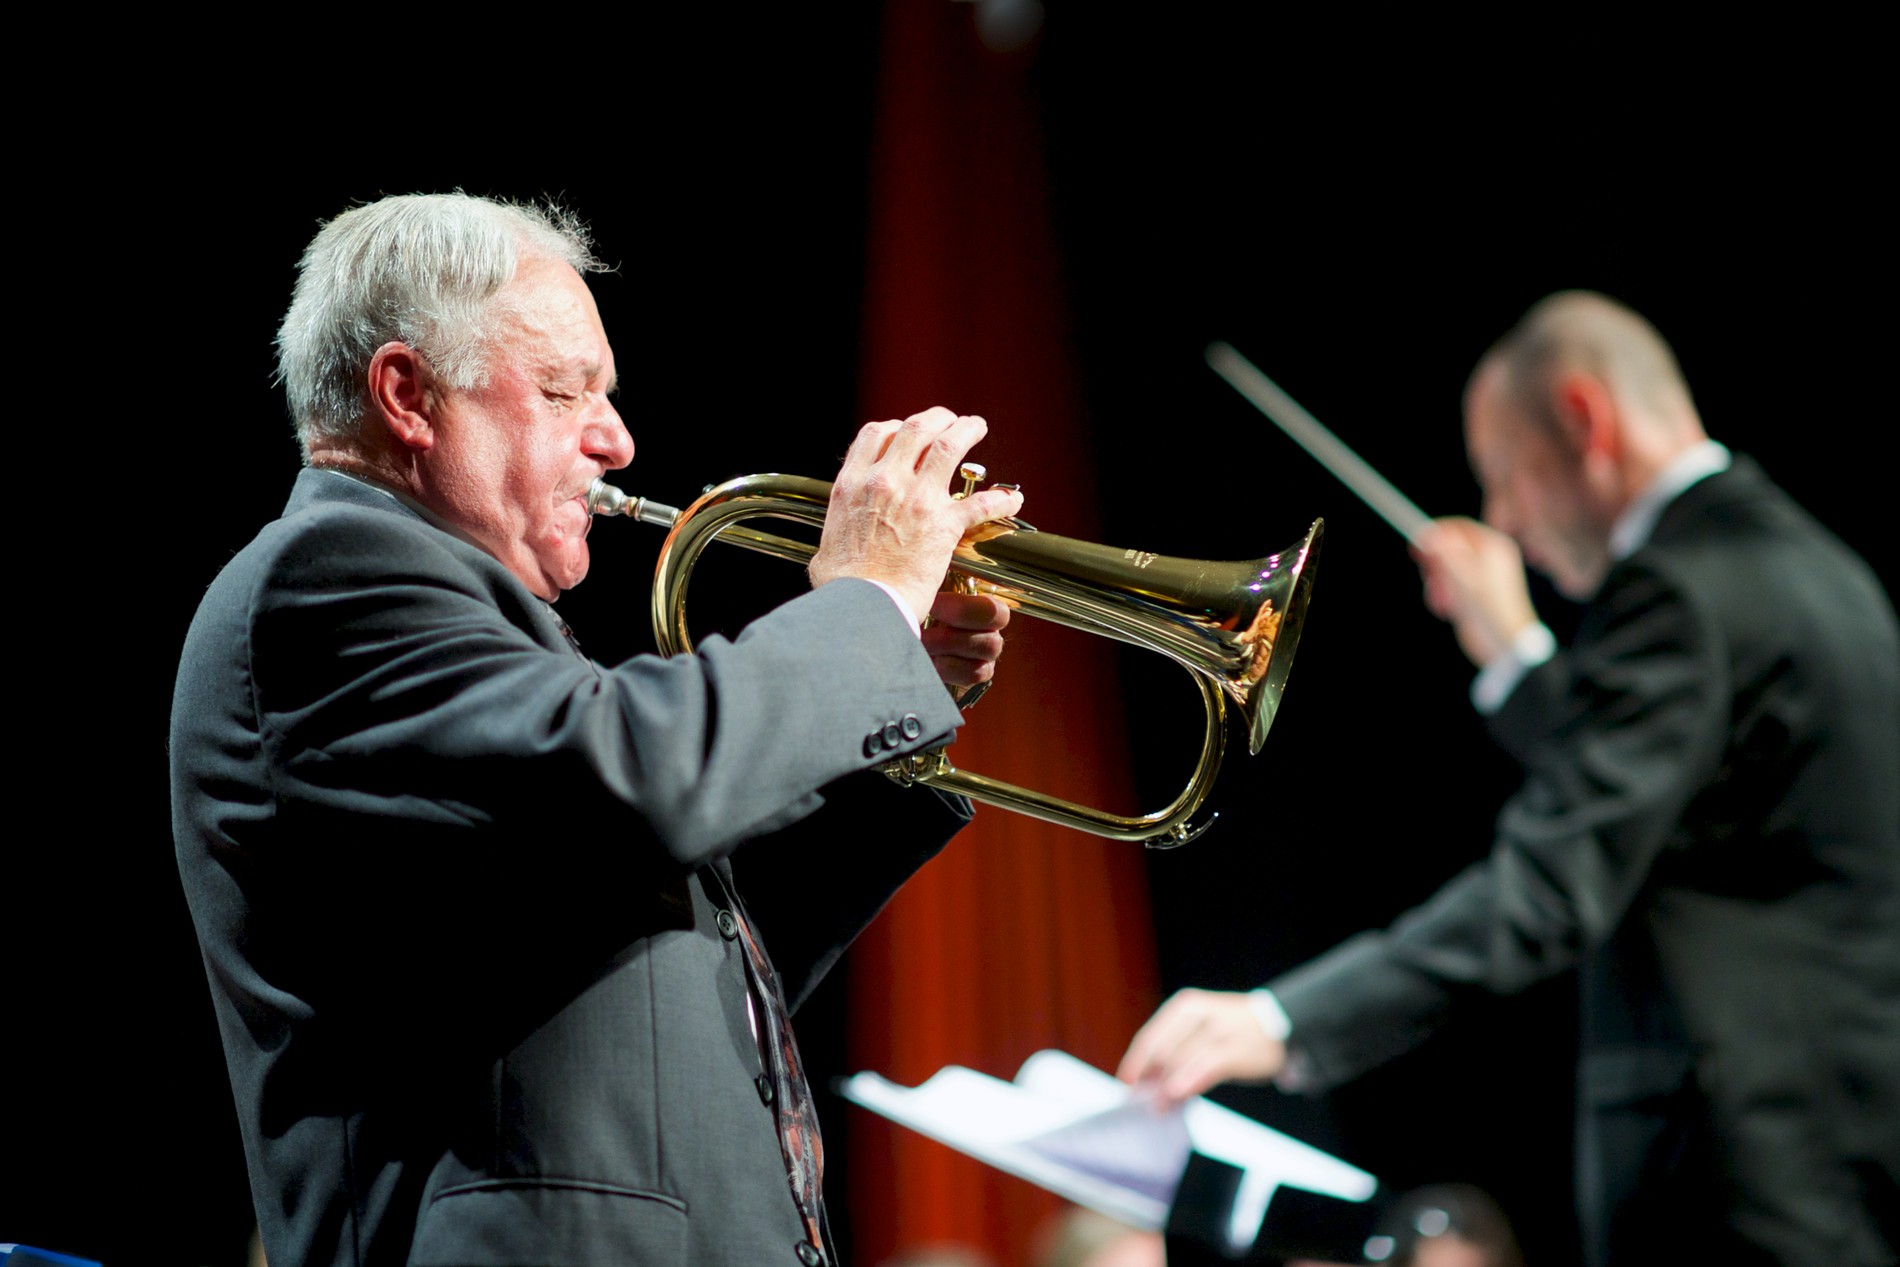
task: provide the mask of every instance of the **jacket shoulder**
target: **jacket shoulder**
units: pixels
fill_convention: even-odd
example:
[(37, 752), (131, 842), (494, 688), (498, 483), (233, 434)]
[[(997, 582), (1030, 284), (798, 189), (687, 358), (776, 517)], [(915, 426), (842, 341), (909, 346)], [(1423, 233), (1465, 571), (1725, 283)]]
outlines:
[(261, 728), (259, 690), (293, 681), (301, 693), (331, 689), (350, 668), (349, 651), (373, 648), (426, 618), (526, 646), (544, 643), (532, 597), (487, 555), (398, 507), (299, 496), (229, 561), (205, 592), (183, 644), (173, 699), (173, 743), (184, 737), (193, 718), (242, 719), (247, 729)]
[(1726, 614), (1729, 626), (1776, 628), (1802, 646), (1864, 640), (1873, 648), (1894, 646), (1899, 635), (1892, 603), (1868, 563), (1745, 457), (1729, 468), (1690, 488), (1665, 512), (1650, 543), (1618, 569), (1618, 573), (1647, 571), (1679, 592)]

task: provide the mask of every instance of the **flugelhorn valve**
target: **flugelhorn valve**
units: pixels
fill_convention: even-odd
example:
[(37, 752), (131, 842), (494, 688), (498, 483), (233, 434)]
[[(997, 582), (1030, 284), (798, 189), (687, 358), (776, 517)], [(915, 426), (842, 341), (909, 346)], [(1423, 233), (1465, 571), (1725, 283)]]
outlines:
[(959, 474), (963, 481), (963, 489), (952, 496), (959, 500), (969, 497), (975, 490), (977, 485), (987, 477), (987, 471), (984, 465), (973, 462), (965, 462), (960, 466)]

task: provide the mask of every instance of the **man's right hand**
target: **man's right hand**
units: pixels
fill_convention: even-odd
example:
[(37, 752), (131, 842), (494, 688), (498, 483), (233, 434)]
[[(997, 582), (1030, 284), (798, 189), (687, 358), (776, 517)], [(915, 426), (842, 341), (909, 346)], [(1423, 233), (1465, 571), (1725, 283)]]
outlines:
[(1280, 1074), (1288, 1061), (1285, 1043), (1268, 1035), (1251, 1001), (1245, 993), (1184, 989), (1174, 994), (1136, 1034), (1116, 1073), (1122, 1081), (1151, 1091), (1159, 1107), (1171, 1107), (1227, 1081), (1265, 1082)]
[(845, 576), (886, 583), (907, 601), (917, 617), (929, 613), (950, 564), (952, 553), (966, 532), (982, 522), (1016, 515), (1024, 502), (1019, 491), (988, 488), (963, 499), (952, 499), (949, 485), (965, 455), (987, 432), (985, 420), (936, 407), (905, 420), (866, 423), (853, 443), (833, 487), (819, 546), (808, 568), (814, 587)]
[(1509, 649), (1518, 634), (1537, 620), (1530, 598), (1520, 551), (1510, 537), (1465, 517), (1436, 519), (1411, 549), (1421, 570), (1427, 607), (1435, 615), (1452, 624), (1461, 648), (1480, 669)]

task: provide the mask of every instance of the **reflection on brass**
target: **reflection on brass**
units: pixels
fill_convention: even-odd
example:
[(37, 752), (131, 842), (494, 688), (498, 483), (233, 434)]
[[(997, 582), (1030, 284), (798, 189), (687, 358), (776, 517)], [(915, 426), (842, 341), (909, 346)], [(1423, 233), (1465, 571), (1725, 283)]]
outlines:
[[(1310, 597), (1323, 522), (1317, 519), (1298, 545), (1249, 562), (1212, 562), (1129, 551), (1043, 533), (1013, 519), (981, 524), (956, 548), (951, 577), (961, 592), (992, 594), (1019, 612), (1158, 652), (1188, 669), (1205, 701), (1206, 726), (1196, 771), (1180, 795), (1164, 809), (1142, 816), (1117, 815), (957, 769), (941, 751), (909, 755), (884, 767), (885, 774), (902, 783), (925, 783), (1025, 815), (1105, 837), (1167, 848), (1191, 841), (1209, 824), (1187, 825), (1211, 792), (1225, 749), (1225, 700), (1234, 700), (1247, 720), (1250, 752), (1259, 752), (1278, 706)], [(715, 539), (805, 565), (817, 547), (741, 525), (749, 519), (777, 518), (822, 527), (832, 484), (811, 478), (764, 474), (736, 479), (712, 488), (683, 511), (627, 495), (596, 480), (587, 505), (596, 514), (624, 515), (671, 527), (656, 570), (652, 607), (656, 640), (665, 655), (690, 650), (685, 591), (701, 551)]]

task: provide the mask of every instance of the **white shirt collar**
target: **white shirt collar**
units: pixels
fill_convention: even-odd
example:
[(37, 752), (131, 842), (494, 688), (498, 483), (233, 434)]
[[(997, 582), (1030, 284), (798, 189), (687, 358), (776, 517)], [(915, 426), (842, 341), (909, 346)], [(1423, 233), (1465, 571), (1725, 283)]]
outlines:
[(1625, 509), (1614, 522), (1609, 537), (1609, 554), (1614, 561), (1627, 558), (1647, 542), (1662, 511), (1680, 494), (1699, 481), (1727, 468), (1731, 462), (1730, 450), (1715, 441), (1706, 440), (1679, 453)]

